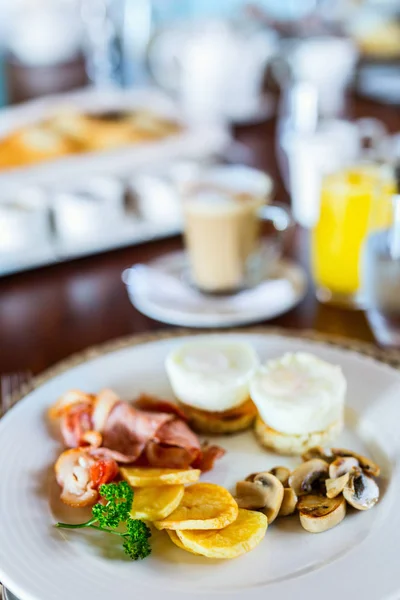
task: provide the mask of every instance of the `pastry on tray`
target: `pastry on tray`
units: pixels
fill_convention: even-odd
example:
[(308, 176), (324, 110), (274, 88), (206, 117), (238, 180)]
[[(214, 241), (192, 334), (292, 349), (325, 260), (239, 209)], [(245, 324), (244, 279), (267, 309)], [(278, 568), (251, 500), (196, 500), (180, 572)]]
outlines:
[(77, 149), (73, 141), (43, 125), (35, 125), (16, 131), (1, 142), (0, 143), (0, 168), (4, 169), (28, 165), (58, 158), (74, 153)]
[(181, 125), (174, 121), (147, 110), (115, 111), (107, 111), (96, 113), (85, 113), (73, 108), (62, 108), (50, 115), (41, 122), (21, 128), (0, 140), (0, 169), (19, 167), (66, 156), (74, 153), (113, 150), (132, 144), (144, 143), (159, 140), (177, 133), (181, 130)]

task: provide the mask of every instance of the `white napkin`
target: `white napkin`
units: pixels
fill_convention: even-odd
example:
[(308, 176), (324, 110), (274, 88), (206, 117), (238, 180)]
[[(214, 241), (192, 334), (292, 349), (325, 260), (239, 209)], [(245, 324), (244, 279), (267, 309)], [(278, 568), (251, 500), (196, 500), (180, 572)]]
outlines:
[(124, 281), (128, 285), (131, 295), (139, 299), (145, 297), (153, 303), (185, 312), (198, 313), (254, 313), (265, 312), (266, 304), (272, 312), (274, 307), (279, 308), (292, 302), (296, 296), (296, 292), (292, 284), (286, 278), (265, 280), (255, 287), (230, 296), (208, 296), (199, 292), (186, 283), (178, 276), (139, 263), (124, 273)]

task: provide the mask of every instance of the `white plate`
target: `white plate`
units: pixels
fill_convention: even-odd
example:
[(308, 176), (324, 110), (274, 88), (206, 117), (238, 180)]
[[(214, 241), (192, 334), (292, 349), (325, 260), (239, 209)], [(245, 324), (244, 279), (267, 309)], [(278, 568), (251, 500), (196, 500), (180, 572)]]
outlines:
[(123, 272), (122, 278), (127, 287), (129, 297), (133, 305), (142, 313), (161, 322), (193, 328), (218, 328), (239, 326), (272, 319), (290, 310), (304, 298), (307, 290), (307, 277), (302, 267), (290, 260), (280, 260), (274, 270), (274, 278), (264, 280), (256, 287), (231, 296), (222, 296), (204, 295), (194, 289), (188, 281), (188, 262), (184, 252), (173, 252), (153, 261), (145, 265), (137, 265)]
[[(8, 588), (22, 600), (109, 600), (113, 598), (144, 598), (150, 600), (186, 600), (190, 598), (264, 600), (268, 598), (283, 600), (330, 600), (358, 598), (365, 600), (393, 600), (400, 597), (399, 553), (400, 549), (400, 512), (398, 508), (400, 493), (398, 416), (400, 391), (400, 374), (389, 367), (354, 353), (311, 342), (272, 335), (242, 333), (229, 335), (252, 343), (263, 359), (280, 355), (285, 351), (304, 350), (341, 365), (348, 382), (348, 414), (346, 431), (335, 443), (366, 453), (380, 463), (383, 473), (380, 483), (382, 497), (377, 506), (364, 513), (350, 511), (343, 524), (323, 534), (315, 535), (303, 531), (296, 517), (289, 517), (273, 524), (260, 545), (250, 553), (231, 561), (210, 560), (184, 552), (174, 546), (161, 531), (154, 535), (152, 555), (143, 562), (129, 562), (105, 535), (97, 532), (60, 532), (51, 526), (58, 518), (69, 516), (60, 507), (51, 466), (60, 449), (47, 430), (44, 416), (46, 408), (65, 390), (77, 387), (93, 391), (109, 385), (126, 398), (131, 398), (141, 391), (172, 396), (163, 366), (167, 351), (187, 338), (163, 340), (126, 348), (90, 360), (55, 377), (30, 394), (4, 417), (0, 424), (0, 578)], [(212, 472), (202, 478), (231, 488), (236, 480), (252, 471), (270, 468), (277, 464), (297, 465), (298, 459), (279, 457), (261, 449), (250, 432), (215, 440), (228, 450)]]

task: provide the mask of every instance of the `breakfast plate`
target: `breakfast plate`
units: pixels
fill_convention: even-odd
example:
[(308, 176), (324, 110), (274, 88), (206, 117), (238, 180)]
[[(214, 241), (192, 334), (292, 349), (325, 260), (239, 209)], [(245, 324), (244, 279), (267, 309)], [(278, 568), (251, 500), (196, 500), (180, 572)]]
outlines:
[[(400, 593), (398, 566), (400, 514), (396, 504), (400, 491), (399, 453), (400, 445), (397, 423), (400, 375), (395, 369), (354, 352), (303, 339), (264, 333), (241, 332), (160, 339), (136, 345), (123, 345), (107, 353), (89, 353), (84, 361), (74, 361), (43, 378), (39, 386), (5, 416), (0, 423), (0, 532), (0, 581), (21, 600), (85, 600), (92, 598), (107, 600), (113, 595), (120, 598), (132, 595), (152, 599), (177, 600), (207, 597), (212, 600), (222, 597), (257, 599), (268, 597), (290, 600), (296, 597), (312, 600), (361, 597), (365, 600), (394, 600)], [(60, 444), (50, 435), (45, 418), (46, 410), (67, 390), (78, 388), (95, 392), (107, 387), (115, 390), (121, 398), (129, 400), (143, 392), (173, 399), (164, 364), (168, 352), (193, 339), (240, 341), (250, 344), (263, 362), (289, 352), (307, 352), (341, 367), (347, 382), (345, 429), (335, 443), (337, 447), (351, 448), (378, 462), (381, 468), (379, 504), (365, 512), (349, 511), (344, 522), (321, 535), (313, 535), (302, 529), (296, 517), (286, 517), (270, 525), (264, 538), (253, 551), (231, 561), (204, 558), (176, 548), (162, 531), (153, 532), (151, 556), (144, 561), (129, 562), (115, 543), (94, 532), (72, 532), (56, 529), (54, 523), (71, 519), (71, 509), (61, 504), (52, 466), (60, 451)], [(233, 435), (212, 437), (212, 442), (226, 449), (226, 454), (200, 479), (233, 490), (235, 483), (251, 472), (270, 469), (279, 463), (295, 469), (300, 458), (279, 456), (261, 448), (251, 430)]]

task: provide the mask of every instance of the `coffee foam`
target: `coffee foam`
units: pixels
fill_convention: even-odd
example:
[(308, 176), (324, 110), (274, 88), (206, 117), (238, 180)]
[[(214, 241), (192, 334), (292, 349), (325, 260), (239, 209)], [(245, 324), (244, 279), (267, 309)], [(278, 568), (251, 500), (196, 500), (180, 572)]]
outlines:
[(240, 199), (227, 190), (223, 190), (208, 188), (200, 188), (190, 192), (186, 199), (185, 206), (187, 210), (199, 212), (210, 213), (229, 212), (240, 207)]

